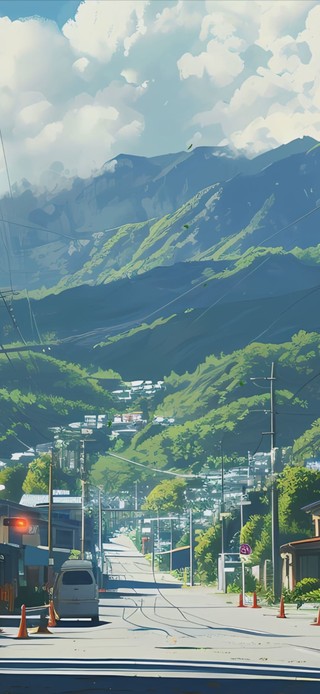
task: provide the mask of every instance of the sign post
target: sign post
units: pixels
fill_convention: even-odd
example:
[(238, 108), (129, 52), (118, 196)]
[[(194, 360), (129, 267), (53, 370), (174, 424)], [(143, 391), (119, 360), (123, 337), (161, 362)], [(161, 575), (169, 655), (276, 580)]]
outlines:
[(240, 559), (242, 562), (242, 588), (243, 604), (245, 604), (245, 563), (248, 558), (252, 552), (252, 548), (247, 544), (241, 544), (239, 549)]

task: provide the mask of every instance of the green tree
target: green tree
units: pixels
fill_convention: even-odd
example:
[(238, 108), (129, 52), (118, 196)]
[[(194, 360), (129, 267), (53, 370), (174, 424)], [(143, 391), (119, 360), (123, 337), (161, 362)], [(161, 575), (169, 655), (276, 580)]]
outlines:
[(278, 479), (279, 499), (279, 521), (281, 531), (285, 534), (301, 534), (306, 537), (312, 535), (312, 529), (310, 516), (301, 510), (302, 507), (319, 500), (320, 494), (320, 472), (315, 470), (308, 469), (301, 466), (297, 467), (286, 466)]
[(0, 492), (0, 499), (7, 499), (12, 501), (19, 502), (23, 493), (23, 483), (25, 479), (26, 475), (26, 471), (24, 466), (20, 464), (13, 467), (8, 467), (0, 472), (0, 484), (5, 485), (5, 490)]
[(49, 469), (51, 457), (48, 453), (42, 456), (29, 463), (28, 470), (23, 486), (23, 491), (27, 494), (48, 494), (49, 474)]
[(218, 555), (221, 550), (221, 524), (212, 526), (207, 530), (198, 535), (195, 546), (195, 556), (197, 563), (197, 570), (204, 582), (214, 582), (217, 578)]
[(148, 495), (145, 502), (142, 507), (145, 510), (167, 513), (180, 513), (185, 510), (186, 502), (185, 495), (186, 483), (180, 479), (175, 479), (171, 480), (165, 480), (156, 486)]

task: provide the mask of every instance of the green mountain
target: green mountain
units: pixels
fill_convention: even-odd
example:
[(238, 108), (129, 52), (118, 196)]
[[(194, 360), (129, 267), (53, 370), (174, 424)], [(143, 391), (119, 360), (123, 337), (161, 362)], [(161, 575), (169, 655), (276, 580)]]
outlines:
[[(288, 342), (277, 344), (254, 343), (232, 353), (209, 357), (193, 372), (180, 375), (173, 373), (165, 379), (165, 388), (163, 396), (159, 398), (154, 414), (175, 419), (175, 426), (165, 427), (152, 423), (135, 436), (130, 447), (125, 450), (124, 456), (151, 466), (163, 468), (184, 468), (197, 470), (209, 460), (214, 465), (220, 465), (221, 443), (225, 454), (229, 460), (237, 460), (237, 456), (246, 456), (248, 451), (270, 450), (270, 436), (261, 434), (270, 430), (270, 384), (268, 378), (272, 361), (276, 364), (275, 398), (276, 406), (276, 442), (278, 446), (292, 446), (296, 438), (294, 462), (300, 462), (313, 445), (320, 446), (320, 421), (318, 407), (320, 387), (319, 374), (320, 334), (301, 331)], [(255, 378), (266, 380), (251, 381)]]
[(64, 426), (73, 421), (82, 421), (84, 413), (108, 412), (114, 405), (113, 399), (90, 375), (86, 370), (78, 366), (53, 358), (47, 354), (30, 352), (23, 353), (0, 354), (0, 370), (2, 387), (0, 389), (1, 416), (0, 427), (0, 439), (1, 455), (4, 456), (13, 450), (21, 449), (21, 443), (25, 447), (52, 440), (52, 435), (48, 427), (57, 426)]

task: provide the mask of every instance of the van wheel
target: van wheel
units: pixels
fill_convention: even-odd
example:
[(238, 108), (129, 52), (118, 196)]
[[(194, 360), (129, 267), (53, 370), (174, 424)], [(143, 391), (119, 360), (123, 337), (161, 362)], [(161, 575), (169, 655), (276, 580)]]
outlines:
[(95, 617), (91, 617), (91, 622), (93, 626), (95, 626), (99, 625), (99, 617), (97, 616), (93, 616)]

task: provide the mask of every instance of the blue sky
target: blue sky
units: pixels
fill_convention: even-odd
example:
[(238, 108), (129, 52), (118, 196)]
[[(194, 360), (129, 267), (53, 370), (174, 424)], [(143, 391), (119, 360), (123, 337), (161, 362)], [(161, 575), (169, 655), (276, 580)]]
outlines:
[[(107, 161), (111, 172), (119, 152), (150, 156), (185, 149), (189, 146), (227, 145), (235, 151), (242, 151), (251, 156), (306, 134), (320, 140), (320, 91), (319, 87), (320, 41), (320, 0), (110, 0), (31, 0), (0, 0), (0, 122), (13, 182), (26, 178), (36, 184), (47, 184), (52, 166), (60, 172), (62, 182), (75, 175), (85, 177), (96, 173)], [(6, 184), (4, 164), (0, 156), (0, 192)]]
[(69, 18), (74, 17), (76, 11), (80, 0), (0, 0), (0, 16), (8, 16), (13, 20), (33, 16), (39, 16), (56, 21), (61, 28)]

